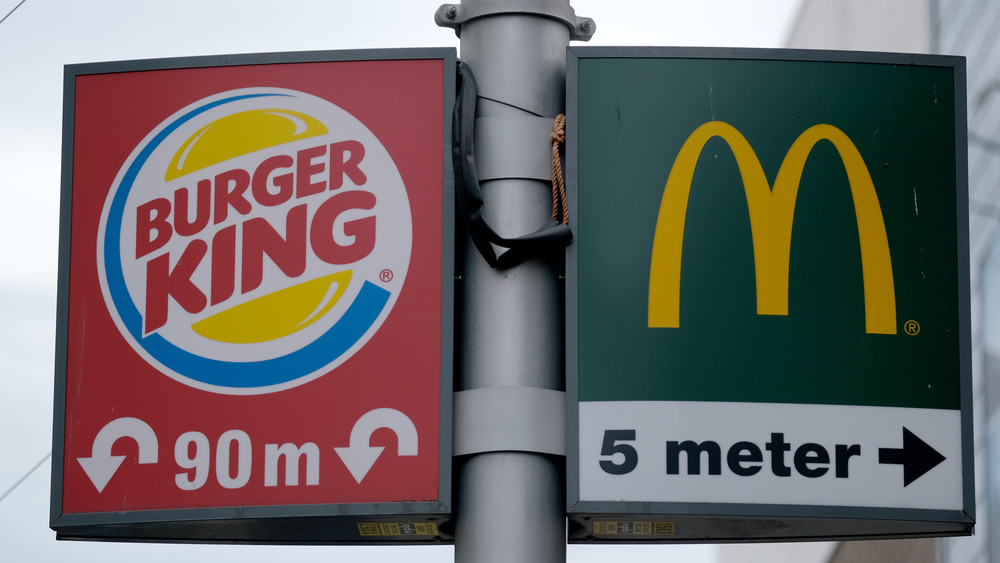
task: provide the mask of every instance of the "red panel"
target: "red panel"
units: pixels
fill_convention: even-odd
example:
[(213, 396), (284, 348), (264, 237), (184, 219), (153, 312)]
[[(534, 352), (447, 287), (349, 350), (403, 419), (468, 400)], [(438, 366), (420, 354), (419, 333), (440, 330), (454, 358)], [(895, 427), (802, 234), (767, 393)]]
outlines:
[[(63, 514), (156, 509), (438, 500), (439, 493), (441, 345), (442, 151), (443, 63), (439, 60), (389, 60), (165, 70), (80, 76), (76, 78), (72, 216), (63, 499)], [(289, 389), (256, 395), (236, 395), (201, 390), (169, 377), (141, 357), (116, 325), (102, 294), (97, 257), (101, 213), (119, 170), (148, 133), (182, 108), (220, 92), (253, 87), (285, 88), (323, 98), (359, 119), (385, 147), (402, 176), (412, 215), (412, 249), (406, 280), (387, 318), (358, 352), (324, 375)], [(370, 444), (387, 447), (359, 485), (333, 448), (348, 446), (353, 425), (366, 413), (378, 408), (392, 408), (406, 415), (418, 430), (418, 455), (398, 456), (395, 433), (386, 429), (375, 430)], [(98, 490), (77, 459), (90, 457), (96, 436), (109, 422), (130, 416), (146, 422), (157, 436), (157, 463), (140, 464), (135, 440), (126, 437), (115, 440), (112, 454), (127, 456), (102, 492)], [(309, 485), (303, 462), (297, 485), (287, 485), (282, 458), (276, 486), (265, 485), (266, 445), (314, 443), (319, 451), (319, 484)], [(182, 490), (175, 482), (193, 478), (196, 471), (178, 466), (174, 443), (186, 432), (200, 432), (208, 441), (207, 481), (195, 490)], [(249, 481), (235, 488), (224, 488), (217, 475), (236, 476), (238, 451), (230, 447), (231, 467), (218, 471), (217, 441), (230, 429), (245, 432), (251, 444)], [(192, 447), (180, 457), (195, 455)]]

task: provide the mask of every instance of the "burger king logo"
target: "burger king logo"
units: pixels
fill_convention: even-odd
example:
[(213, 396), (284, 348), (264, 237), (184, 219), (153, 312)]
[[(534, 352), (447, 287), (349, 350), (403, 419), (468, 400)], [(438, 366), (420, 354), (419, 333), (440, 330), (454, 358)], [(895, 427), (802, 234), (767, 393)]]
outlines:
[(405, 281), (412, 245), (411, 213), (403, 181), (389, 153), (363, 123), (329, 101), (302, 92), (273, 88), (247, 88), (220, 93), (195, 102), (166, 119), (143, 139), (120, 169), (104, 205), (98, 237), (98, 269), (104, 299), (121, 333), (146, 361), (173, 379), (198, 389), (227, 394), (264, 394), (300, 385), (333, 370), (359, 351), (387, 318)]

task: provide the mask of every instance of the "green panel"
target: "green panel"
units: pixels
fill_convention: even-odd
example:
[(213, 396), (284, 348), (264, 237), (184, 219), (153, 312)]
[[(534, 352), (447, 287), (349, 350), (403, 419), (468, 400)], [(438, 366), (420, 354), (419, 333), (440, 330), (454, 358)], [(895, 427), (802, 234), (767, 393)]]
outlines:
[[(578, 268), (579, 400), (745, 401), (960, 409), (959, 284), (955, 72), (952, 68), (853, 63), (671, 58), (583, 58), (579, 60), (578, 117), (578, 208), (575, 238)], [(811, 125), (826, 123), (841, 129), (859, 149), (873, 180), (886, 227), (895, 288), (897, 335), (867, 334), (858, 228), (845, 168), (833, 144), (823, 140), (810, 152), (799, 187), (792, 232), (788, 316), (757, 315), (752, 238), (744, 188), (731, 148), (718, 137), (707, 143), (697, 164), (687, 210), (681, 276), (680, 327), (647, 328), (648, 278), (654, 231), (665, 183), (681, 145), (696, 128), (713, 119), (733, 125), (753, 146), (771, 186), (789, 147)], [(919, 322), (920, 333), (911, 337), (903, 328), (908, 320)]]

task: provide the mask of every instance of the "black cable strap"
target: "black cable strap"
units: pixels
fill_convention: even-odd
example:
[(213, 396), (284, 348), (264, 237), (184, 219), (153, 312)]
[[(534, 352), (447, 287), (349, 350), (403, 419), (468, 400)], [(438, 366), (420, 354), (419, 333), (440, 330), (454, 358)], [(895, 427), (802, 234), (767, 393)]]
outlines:
[[(477, 96), (477, 88), (471, 71), (466, 63), (459, 61), (458, 66), (459, 91), (454, 111), (453, 128), (453, 161), (456, 183), (456, 194), (458, 211), (474, 244), (490, 266), (494, 268), (506, 268), (514, 266), (532, 255), (568, 245), (572, 238), (572, 233), (568, 225), (556, 220), (550, 220), (537, 231), (513, 238), (505, 238), (496, 233), (483, 217), (484, 203), (477, 174), (473, 145), (474, 125)], [(498, 255), (493, 245), (507, 249)]]

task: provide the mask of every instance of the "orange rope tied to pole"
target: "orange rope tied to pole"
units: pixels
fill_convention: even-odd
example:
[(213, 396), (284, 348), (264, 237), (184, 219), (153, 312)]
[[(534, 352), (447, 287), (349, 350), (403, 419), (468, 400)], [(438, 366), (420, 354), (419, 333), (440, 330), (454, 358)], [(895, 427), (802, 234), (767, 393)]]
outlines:
[(556, 117), (554, 124), (554, 130), (550, 135), (552, 142), (552, 196), (553, 202), (552, 206), (551, 219), (559, 220), (561, 211), (561, 222), (567, 225), (569, 218), (569, 212), (565, 185), (559, 152), (559, 145), (565, 143), (565, 129), (566, 117), (563, 113)]

